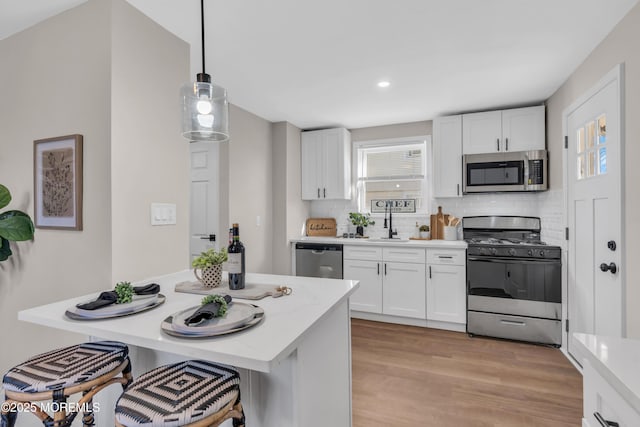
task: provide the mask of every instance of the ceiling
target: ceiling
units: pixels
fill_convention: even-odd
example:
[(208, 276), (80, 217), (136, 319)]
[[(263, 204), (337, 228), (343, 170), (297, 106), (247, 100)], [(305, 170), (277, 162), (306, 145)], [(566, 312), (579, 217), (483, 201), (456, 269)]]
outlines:
[[(215, 83), (227, 88), (230, 102), (270, 121), (288, 121), (303, 129), (337, 126), (356, 128), (431, 119), (440, 115), (538, 103), (550, 97), (594, 48), (639, 0), (401, 0), (394, 2), (379, 0), (241, 0), (205, 0), (207, 68)], [(131, 4), (174, 33), (192, 44), (192, 68), (194, 76), (201, 69), (199, 7), (198, 0), (128, 0)], [(0, 0), (0, 40), (53, 15), (84, 2), (80, 0)], [(391, 86), (382, 90), (375, 85), (381, 79), (389, 80)]]

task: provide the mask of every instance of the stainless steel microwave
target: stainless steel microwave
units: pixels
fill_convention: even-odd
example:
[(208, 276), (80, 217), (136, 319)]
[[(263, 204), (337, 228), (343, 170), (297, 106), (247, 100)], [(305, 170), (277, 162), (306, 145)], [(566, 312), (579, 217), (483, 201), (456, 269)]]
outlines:
[(535, 151), (490, 153), (482, 154), (471, 154), (463, 156), (463, 193), (513, 192), (544, 191), (548, 189), (547, 174), (548, 164), (548, 154), (546, 150), (537, 150)]

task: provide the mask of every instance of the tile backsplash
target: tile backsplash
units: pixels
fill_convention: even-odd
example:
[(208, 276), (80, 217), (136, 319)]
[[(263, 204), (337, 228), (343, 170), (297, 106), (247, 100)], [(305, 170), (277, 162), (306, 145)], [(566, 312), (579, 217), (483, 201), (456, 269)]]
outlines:
[[(562, 190), (551, 190), (546, 192), (534, 193), (503, 193), (468, 195), (461, 198), (444, 198), (431, 200), (430, 214), (393, 214), (393, 228), (397, 229), (399, 238), (407, 238), (415, 235), (415, 224), (429, 224), (429, 215), (437, 212), (437, 206), (442, 206), (444, 213), (459, 217), (479, 215), (512, 215), (533, 216), (541, 218), (541, 235), (543, 241), (553, 245), (565, 246), (563, 216), (564, 203)], [(348, 219), (348, 213), (357, 211), (357, 205), (355, 201), (347, 200), (334, 200), (330, 201), (311, 201), (311, 217), (331, 217), (337, 220), (338, 235), (348, 232), (355, 232), (355, 228)], [(375, 225), (367, 227), (366, 234), (374, 238), (386, 236), (387, 230), (383, 228), (384, 214), (375, 214), (371, 217), (376, 221)]]

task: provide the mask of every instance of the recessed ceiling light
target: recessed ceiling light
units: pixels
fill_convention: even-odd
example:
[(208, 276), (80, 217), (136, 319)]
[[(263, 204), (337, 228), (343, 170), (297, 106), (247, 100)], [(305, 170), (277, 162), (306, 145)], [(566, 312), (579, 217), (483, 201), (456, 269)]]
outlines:
[(384, 81), (379, 81), (377, 84), (377, 86), (381, 88), (385, 88), (390, 86), (390, 82), (388, 81), (382, 80)]

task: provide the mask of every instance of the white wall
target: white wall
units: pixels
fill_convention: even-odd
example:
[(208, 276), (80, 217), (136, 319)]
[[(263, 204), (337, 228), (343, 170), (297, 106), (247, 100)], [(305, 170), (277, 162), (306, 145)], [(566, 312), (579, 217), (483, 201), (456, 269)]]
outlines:
[(300, 130), (286, 121), (272, 124), (273, 154), (273, 236), (272, 240), (273, 274), (292, 274), (289, 239), (299, 237), (309, 215), (309, 202), (302, 201), (301, 186), (301, 155)]
[[(17, 321), (17, 312), (23, 309), (113, 287), (112, 267), (118, 270), (118, 278), (132, 280), (173, 267), (162, 265), (182, 259), (187, 262), (188, 223), (179, 215), (187, 215), (188, 174), (179, 154), (188, 148), (187, 142), (174, 137), (179, 113), (178, 99), (179, 87), (188, 70), (188, 47), (182, 42), (176, 43), (121, 0), (91, 0), (0, 42), (0, 182), (9, 187), (15, 197), (10, 208), (24, 209), (33, 217), (33, 140), (80, 132), (84, 137), (83, 231), (36, 230), (34, 241), (14, 245), (15, 255), (8, 261), (0, 263), (0, 320), (9, 340), (0, 349), (0, 373), (30, 356), (87, 338)], [(164, 197), (178, 203), (179, 223), (176, 236), (163, 236), (168, 230), (145, 230), (140, 242), (131, 240), (133, 230), (147, 227), (149, 221), (148, 204), (127, 203), (137, 197)], [(151, 97), (153, 110), (139, 108), (142, 92), (146, 103), (148, 92), (142, 88), (150, 69), (156, 75), (147, 90), (160, 92)], [(141, 124), (154, 123), (160, 128), (146, 132), (127, 118), (132, 109), (140, 111)], [(136, 55), (136, 47), (148, 42), (165, 60), (153, 53)], [(153, 156), (149, 151), (158, 147), (168, 151), (166, 156)], [(130, 40), (111, 35), (124, 30)], [(157, 89), (169, 82), (175, 89)], [(138, 176), (141, 167), (149, 176)], [(158, 250), (164, 243), (166, 254)], [(139, 144), (147, 148), (137, 151)]]
[[(179, 98), (179, 88), (194, 77), (189, 76), (189, 45), (158, 25), (123, 0), (113, 2), (112, 60), (111, 65), (112, 74), (111, 89), (112, 109), (111, 132), (112, 232), (112, 282), (137, 280), (189, 268), (189, 142), (181, 137), (181, 122)], [(177, 225), (150, 226), (150, 206), (152, 202), (177, 204)]]
[(0, 371), (4, 372), (30, 355), (76, 341), (81, 337), (17, 321), (19, 310), (98, 290), (111, 282), (110, 154), (109, 37), (110, 14), (106, 3), (90, 2), (65, 12), (0, 42), (0, 172), (0, 181), (10, 189), (15, 198), (9, 207), (25, 210), (33, 219), (33, 140), (76, 133), (84, 135), (84, 163), (83, 231), (67, 231), (36, 229), (34, 241), (14, 245), (14, 255), (7, 261), (0, 263), (0, 320), (7, 338), (0, 348)]
[[(271, 123), (238, 107), (230, 105), (230, 130), (231, 138), (227, 146), (228, 158), (221, 152), (221, 162), (228, 161), (228, 174), (226, 182), (222, 182), (222, 193), (228, 192), (228, 210), (229, 228), (233, 222), (240, 225), (240, 240), (245, 244), (247, 272), (271, 273), (273, 257), (271, 243), (273, 237), (272, 220), (273, 201), (272, 176), (272, 146)], [(221, 204), (221, 211), (226, 210), (225, 206)]]
[(640, 194), (637, 190), (637, 186), (640, 181), (640, 170), (634, 161), (640, 157), (640, 148), (635, 137), (640, 134), (640, 96), (640, 51), (637, 47), (637, 40), (640, 40), (640, 4), (634, 7), (547, 102), (547, 133), (551, 159), (550, 164), (550, 174), (552, 182), (562, 182), (562, 146), (563, 142), (562, 127), (562, 111), (597, 82), (618, 63), (625, 63), (625, 132), (626, 136), (624, 160), (625, 174), (624, 204), (626, 249), (620, 272), (625, 275), (626, 282), (627, 336), (640, 339), (640, 311), (637, 307), (640, 303), (640, 265), (636, 262), (640, 257)]

